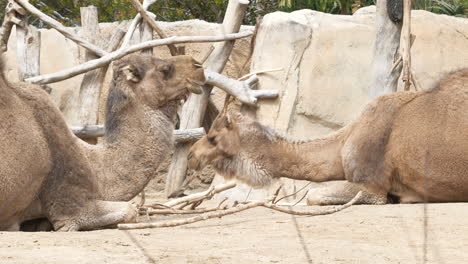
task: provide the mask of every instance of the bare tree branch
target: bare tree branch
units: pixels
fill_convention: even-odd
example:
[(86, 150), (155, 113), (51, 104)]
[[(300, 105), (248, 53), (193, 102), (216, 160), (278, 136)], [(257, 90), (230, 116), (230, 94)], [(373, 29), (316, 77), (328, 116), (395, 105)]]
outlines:
[(33, 15), (37, 17), (46, 23), (46, 24), (55, 29), (65, 36), (78, 44), (83, 47), (101, 57), (106, 55), (107, 52), (95, 45), (78, 36), (74, 34), (60, 23), (45, 14), (32, 5), (26, 0), (14, 0), (18, 3), (26, 10)]
[[(154, 31), (156, 31), (160, 38), (167, 38), (166, 34), (160, 29), (156, 23), (156, 22), (143, 7), (138, 0), (129, 0), (138, 11), (142, 18), (152, 27)], [(178, 53), (176, 46), (172, 44), (169, 44), (168, 47), (172, 56), (176, 56)]]
[(185, 203), (191, 203), (202, 200), (210, 198), (214, 196), (214, 194), (219, 193), (224, 191), (235, 187), (237, 183), (233, 182), (229, 182), (218, 186), (212, 186), (206, 191), (190, 195), (180, 198), (169, 201), (164, 204), (164, 206), (171, 207), (177, 206), (177, 205)]
[(10, 36), (13, 25), (19, 25), (24, 26), (20, 18), (16, 17), (18, 15), (25, 15), (26, 11), (20, 6), (15, 2), (13, 0), (9, 0), (7, 5), (5, 9), (5, 14), (3, 23), (1, 28), (0, 29), (0, 51), (5, 52), (7, 51), (7, 48), (8, 40)]
[(170, 227), (188, 224), (197, 222), (213, 218), (219, 218), (226, 215), (232, 214), (256, 207), (261, 206), (266, 203), (264, 201), (254, 201), (256, 202), (251, 202), (244, 204), (240, 204), (234, 207), (229, 208), (229, 209), (212, 212), (207, 213), (193, 217), (184, 219), (180, 219), (167, 221), (152, 223), (147, 223), (125, 224), (119, 224), (118, 227), (121, 230), (140, 229), (149, 228)]
[[(104, 136), (105, 132), (105, 127), (102, 125), (88, 125), (83, 127), (79, 126), (72, 126), (70, 127), (73, 133), (78, 137), (84, 139), (95, 138)], [(174, 130), (173, 135), (175, 143), (183, 143), (197, 140), (201, 138), (206, 134), (204, 128), (200, 128), (180, 130)]]
[[(344, 205), (311, 212), (305, 211), (298, 211), (291, 209), (281, 207), (272, 203), (278, 194), (279, 188), (273, 196), (265, 200), (255, 201), (239, 204), (227, 209), (213, 211), (189, 218), (172, 220), (153, 223), (120, 224), (117, 227), (122, 230), (152, 228), (171, 227), (189, 224), (214, 218), (218, 218), (260, 206), (266, 207), (275, 210), (285, 213), (296, 215), (314, 216), (321, 215), (325, 215), (335, 213), (347, 208), (356, 203), (362, 195), (362, 191), (359, 192), (351, 201)], [(173, 210), (179, 213), (184, 210)]]
[(321, 208), (317, 211), (301, 211), (293, 210), (292, 207), (288, 208), (271, 203), (267, 203), (261, 206), (268, 208), (285, 213), (296, 215), (314, 216), (332, 214), (338, 212), (347, 208), (356, 203), (362, 196), (362, 191), (359, 191), (359, 192), (352, 200), (345, 204), (340, 206), (335, 206), (331, 207)]
[(229, 78), (223, 75), (216, 72), (205, 70), (206, 83), (217, 87), (223, 90), (227, 93), (237, 98), (243, 103), (250, 105), (255, 105), (258, 98), (277, 98), (279, 94), (277, 90), (252, 90), (256, 85), (258, 81), (258, 77), (255, 75), (250, 76), (247, 80), (241, 81)]
[(132, 21), (128, 29), (123, 41), (122, 42), (121, 49), (128, 47), (129, 44), (134, 32), (136, 32), (135, 31), (141, 20), (141, 15), (139, 14), (137, 14), (135, 18)]
[(114, 60), (120, 59), (126, 55), (140, 50), (168, 44), (179, 43), (208, 42), (215, 42), (238, 39), (239, 38), (243, 38), (251, 35), (252, 31), (247, 30), (239, 33), (228, 34), (221, 36), (176, 36), (168, 38), (149, 41), (134, 45), (130, 47), (122, 48), (114, 52), (108, 54), (98, 59), (89, 61), (75, 67), (55, 73), (42, 75), (27, 79), (24, 81), (40, 84), (46, 84), (61, 81), (97, 68), (104, 66)]

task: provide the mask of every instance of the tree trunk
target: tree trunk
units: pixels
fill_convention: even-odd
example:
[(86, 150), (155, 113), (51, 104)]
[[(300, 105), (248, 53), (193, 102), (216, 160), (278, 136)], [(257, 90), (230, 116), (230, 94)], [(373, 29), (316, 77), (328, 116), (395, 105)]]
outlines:
[(377, 0), (376, 23), (376, 37), (373, 50), (373, 57), (371, 77), (369, 85), (368, 94), (369, 98), (373, 98), (383, 94), (395, 92), (397, 91), (398, 81), (401, 71), (401, 65), (397, 66), (392, 72), (393, 65), (399, 57), (399, 48), (402, 25), (401, 21), (397, 22), (393, 22), (390, 18), (388, 11), (388, 5), (387, 1), (395, 1), (393, 0)]

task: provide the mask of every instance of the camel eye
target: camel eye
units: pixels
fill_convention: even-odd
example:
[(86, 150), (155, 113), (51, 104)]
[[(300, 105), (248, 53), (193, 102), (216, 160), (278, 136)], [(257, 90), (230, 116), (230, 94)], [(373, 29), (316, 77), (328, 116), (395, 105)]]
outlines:
[(207, 138), (209, 143), (213, 145), (216, 145), (216, 137), (214, 136), (209, 137)]

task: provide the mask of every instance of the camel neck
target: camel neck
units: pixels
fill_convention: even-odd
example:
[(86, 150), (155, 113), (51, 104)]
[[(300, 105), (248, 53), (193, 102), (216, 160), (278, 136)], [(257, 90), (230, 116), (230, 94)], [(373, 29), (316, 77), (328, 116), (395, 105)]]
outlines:
[(272, 144), (271, 156), (271, 161), (280, 160), (282, 162), (274, 162), (270, 163), (272, 170), (277, 171), (272, 177), (284, 177), (299, 180), (305, 180), (319, 182), (334, 180), (344, 180), (344, 174), (342, 165), (341, 154), (342, 142), (340, 134), (334, 134), (329, 136), (308, 141), (290, 142), (287, 140), (281, 140)]
[(344, 133), (340, 131), (325, 137), (304, 141), (296, 141), (285, 138), (272, 139), (269, 143), (258, 146), (252, 146), (247, 149), (248, 154), (252, 159), (257, 161), (259, 167), (268, 174), (271, 178), (279, 178), (283, 177), (292, 179), (319, 182), (334, 180), (344, 180), (344, 175), (341, 157), (341, 151)]
[(115, 200), (129, 200), (141, 192), (148, 182), (156, 176), (159, 166), (170, 154), (172, 150), (173, 142), (172, 135), (174, 126), (172, 121), (177, 109), (176, 105), (167, 105), (157, 109), (151, 109), (147, 107), (141, 106), (129, 108), (124, 112), (119, 114), (119, 118), (112, 128), (112, 131), (107, 131), (104, 138), (103, 151), (104, 155), (101, 156), (102, 166), (104, 169), (100, 175), (99, 185), (103, 195), (106, 199)]

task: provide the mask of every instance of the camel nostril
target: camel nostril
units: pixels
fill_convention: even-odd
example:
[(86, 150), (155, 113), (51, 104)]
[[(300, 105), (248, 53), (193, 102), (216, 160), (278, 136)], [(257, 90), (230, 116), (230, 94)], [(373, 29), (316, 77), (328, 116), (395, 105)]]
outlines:
[(192, 156), (193, 156), (193, 152), (189, 152), (187, 159), (190, 160), (191, 160)]

